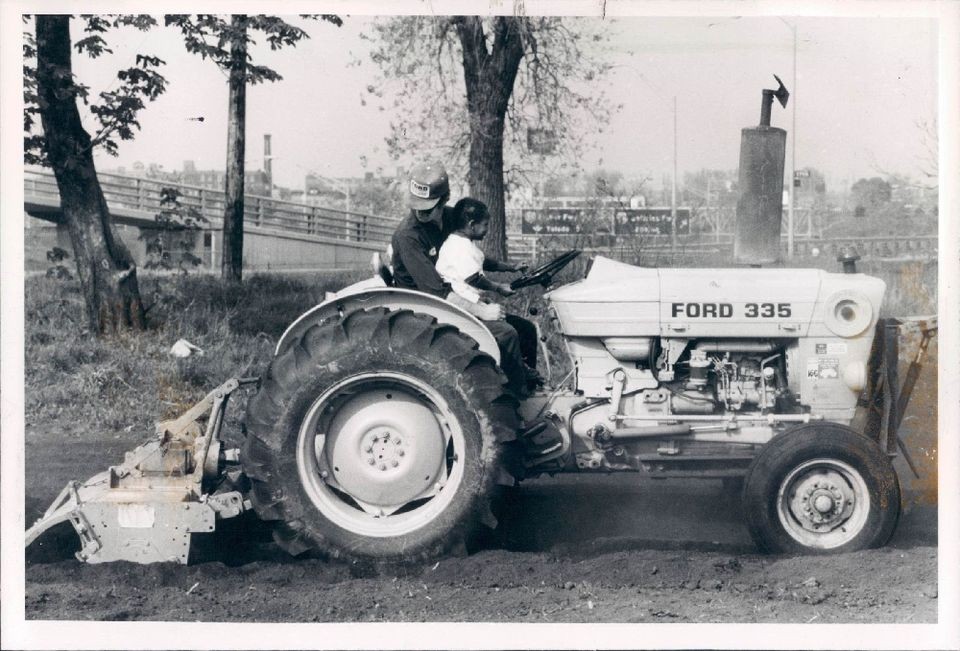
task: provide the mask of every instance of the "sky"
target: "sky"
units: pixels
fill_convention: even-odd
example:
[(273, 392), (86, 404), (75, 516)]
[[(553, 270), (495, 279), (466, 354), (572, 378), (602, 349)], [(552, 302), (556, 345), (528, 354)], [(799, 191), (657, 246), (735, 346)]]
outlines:
[[(614, 67), (604, 86), (612, 101), (623, 105), (582, 161), (587, 170), (601, 166), (634, 177), (664, 178), (673, 168), (673, 97), (677, 103), (677, 163), (679, 174), (700, 169), (736, 169), (741, 129), (759, 123), (761, 89), (777, 87), (773, 75), (778, 74), (792, 93), (786, 111), (775, 105), (772, 124), (791, 131), (796, 118), (796, 166), (821, 169), (832, 187), (887, 172), (918, 176), (923, 150), (917, 122), (935, 120), (937, 103), (937, 22), (927, 18), (755, 17), (628, 17), (604, 22), (612, 44), (608, 55)], [(375, 81), (377, 69), (369, 60), (369, 42), (360, 38), (373, 18), (345, 16), (342, 28), (325, 23), (306, 23), (311, 39), (279, 53), (257, 47), (253, 56), (283, 74), (283, 81), (247, 89), (247, 169), (262, 167), (263, 133), (272, 134), (274, 179), (280, 185), (302, 188), (304, 175), (313, 171), (328, 177), (358, 176), (367, 171), (393, 173), (398, 165), (409, 167), (410, 161), (390, 161), (385, 144), (391, 115), (370, 102), (361, 104), (367, 86)], [(110, 87), (117, 69), (132, 64), (138, 51), (165, 59), (168, 91), (140, 114), (141, 131), (134, 140), (120, 144), (119, 158), (98, 154), (98, 168), (131, 167), (135, 161), (162, 164), (166, 170), (179, 170), (186, 159), (203, 169), (223, 169), (226, 149), (227, 78), (215, 65), (185, 51), (176, 32), (160, 27), (149, 32), (119, 31), (108, 36), (115, 53), (96, 60), (75, 56), (75, 73), (96, 92)], [(797, 79), (793, 77), (794, 25), (797, 33)], [(88, 116), (85, 121), (91, 131), (95, 122)], [(793, 139), (788, 135), (788, 158)]]

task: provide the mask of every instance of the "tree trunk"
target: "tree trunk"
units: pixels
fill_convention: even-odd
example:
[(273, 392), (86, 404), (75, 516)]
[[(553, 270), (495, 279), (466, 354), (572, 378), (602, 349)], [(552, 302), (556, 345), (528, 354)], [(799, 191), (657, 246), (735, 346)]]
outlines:
[(505, 209), (503, 169), (503, 141), (504, 121), (502, 117), (485, 115), (471, 115), (469, 163), (468, 182), (472, 196), (482, 201), (487, 205), (491, 218), (490, 228), (482, 243), (485, 254), (498, 259), (506, 259)]
[(229, 79), (228, 120), (228, 134), (225, 189), (225, 211), (223, 221), (223, 253), (221, 271), (223, 280), (240, 282), (242, 278), (244, 223), (244, 188), (246, 64), (246, 15), (233, 15), (231, 25), (234, 32), (231, 44), (231, 67)]
[(467, 101), (470, 123), (470, 144), (468, 182), (472, 196), (487, 204), (491, 217), (490, 229), (483, 243), (484, 250), (491, 257), (506, 259), (505, 210), (503, 168), (503, 147), (504, 121), (520, 62), (524, 53), (520, 36), (521, 18), (500, 16), (493, 19), (492, 28), (493, 40), (492, 49), (488, 50), (482, 20), (477, 16), (455, 17), (454, 22), (462, 48)]
[(70, 17), (66, 15), (36, 15), (38, 93), (47, 157), (55, 175), (60, 196), (61, 211), (72, 242), (78, 272), (86, 304), (89, 325), (92, 332), (99, 334), (131, 329), (142, 330), (145, 325), (145, 314), (139, 291), (135, 265), (129, 251), (113, 230), (108, 207), (98, 180), (93, 159), (91, 138), (82, 125), (76, 102), (76, 89), (72, 75)]

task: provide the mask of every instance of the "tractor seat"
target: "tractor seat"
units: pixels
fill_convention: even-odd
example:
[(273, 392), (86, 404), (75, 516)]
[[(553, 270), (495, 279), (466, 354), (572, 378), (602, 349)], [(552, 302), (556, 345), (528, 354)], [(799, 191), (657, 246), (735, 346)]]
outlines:
[(393, 256), (389, 256), (390, 251), (389, 247), (386, 255), (380, 252), (374, 253), (371, 260), (371, 265), (373, 269), (374, 275), (380, 277), (388, 287), (394, 286), (394, 280), (392, 271), (389, 265), (388, 260)]

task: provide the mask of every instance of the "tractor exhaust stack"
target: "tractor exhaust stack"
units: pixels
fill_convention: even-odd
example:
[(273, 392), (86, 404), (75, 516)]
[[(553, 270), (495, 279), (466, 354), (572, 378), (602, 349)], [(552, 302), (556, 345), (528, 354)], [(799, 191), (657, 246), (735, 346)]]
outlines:
[(734, 263), (756, 266), (780, 262), (780, 245), (783, 181), (786, 138), (786, 131), (770, 126), (772, 104), (774, 97), (785, 108), (790, 94), (776, 75), (779, 86), (777, 90), (766, 89), (762, 91), (760, 126), (742, 129), (742, 135), (739, 168), (740, 197), (737, 204), (734, 246)]

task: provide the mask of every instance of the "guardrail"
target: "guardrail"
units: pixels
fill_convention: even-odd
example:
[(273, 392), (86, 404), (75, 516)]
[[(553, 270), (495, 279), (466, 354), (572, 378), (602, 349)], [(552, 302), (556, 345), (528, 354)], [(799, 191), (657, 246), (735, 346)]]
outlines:
[[(374, 243), (387, 243), (398, 224), (398, 219), (246, 194), (244, 198), (244, 223), (250, 225), (304, 235)], [(143, 212), (145, 220), (162, 213), (188, 215), (197, 221), (209, 223), (211, 228), (221, 224), (225, 206), (225, 192), (219, 190), (159, 180), (107, 173), (97, 173), (101, 187), (111, 211), (124, 210)], [(53, 173), (47, 170), (26, 170), (24, 178), (25, 201), (34, 196), (49, 199), (60, 197)]]
[[(672, 245), (669, 237), (648, 236), (642, 241), (631, 242), (620, 240), (603, 243), (585, 238), (544, 237), (507, 233), (509, 256), (513, 261), (536, 262), (539, 258), (570, 248), (579, 248), (587, 252), (625, 260), (632, 259), (645, 254), (672, 254)], [(900, 259), (932, 259), (938, 255), (938, 237), (934, 235), (923, 236), (899, 237), (895, 236), (867, 237), (796, 238), (794, 242), (796, 258), (825, 257), (835, 257), (843, 247), (853, 247), (863, 258)], [(732, 255), (732, 236), (707, 234), (700, 236), (684, 236), (679, 239), (676, 252), (682, 254), (713, 253)], [(780, 242), (785, 257), (787, 243), (785, 238)]]

